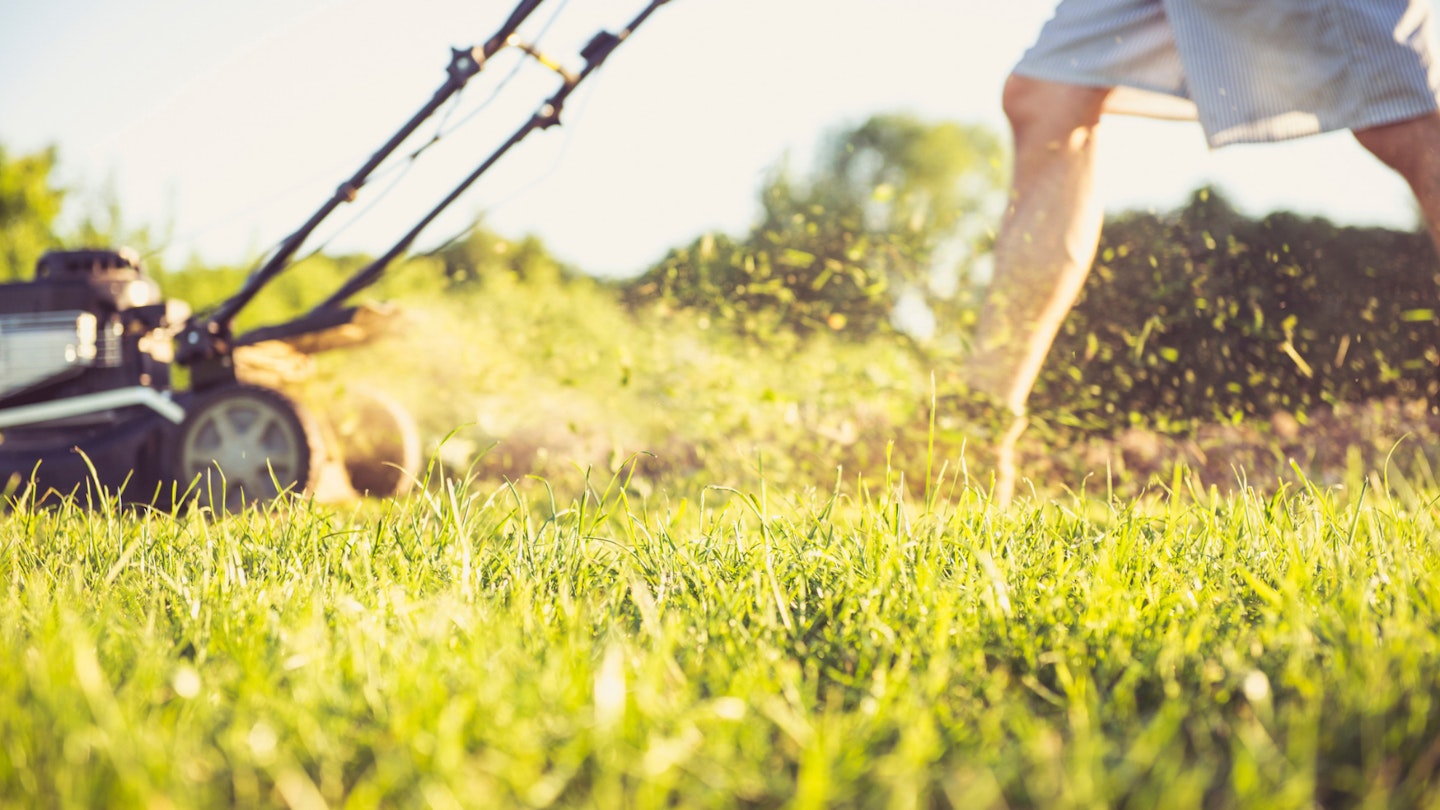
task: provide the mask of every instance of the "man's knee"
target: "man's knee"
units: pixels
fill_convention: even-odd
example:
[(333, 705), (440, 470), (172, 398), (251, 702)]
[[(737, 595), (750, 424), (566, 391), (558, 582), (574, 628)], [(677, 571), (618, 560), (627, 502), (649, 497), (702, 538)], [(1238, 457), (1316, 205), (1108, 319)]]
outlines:
[(1426, 166), (1435, 166), (1440, 155), (1440, 113), (1432, 113), (1423, 116), (1395, 123), (1355, 131), (1354, 135), (1360, 143), (1380, 160), (1413, 181), (1411, 175)]
[(1112, 88), (1099, 88), (1053, 82), (1012, 74), (1007, 81), (1003, 93), (1003, 107), (1018, 142), (1034, 137), (1049, 141), (1069, 138), (1076, 130), (1091, 130), (1098, 124), (1104, 103)]

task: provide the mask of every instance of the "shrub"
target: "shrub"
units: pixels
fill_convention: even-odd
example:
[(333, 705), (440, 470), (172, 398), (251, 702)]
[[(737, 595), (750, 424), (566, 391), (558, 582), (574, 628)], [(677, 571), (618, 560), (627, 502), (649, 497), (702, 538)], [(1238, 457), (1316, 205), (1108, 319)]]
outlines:
[(1220, 195), (1200, 189), (1183, 209), (1168, 215), (1130, 212), (1109, 221), (1091, 281), (1058, 337), (1033, 400), (1038, 410), (1065, 410), (1091, 424), (1159, 423), (1289, 411), (1301, 414), (1323, 403), (1386, 398), (1437, 398), (1437, 363), (1440, 359), (1440, 320), (1436, 314), (1438, 271), (1427, 235), (1379, 228), (1338, 227), (1323, 219), (1278, 213), (1256, 220), (1239, 215)]

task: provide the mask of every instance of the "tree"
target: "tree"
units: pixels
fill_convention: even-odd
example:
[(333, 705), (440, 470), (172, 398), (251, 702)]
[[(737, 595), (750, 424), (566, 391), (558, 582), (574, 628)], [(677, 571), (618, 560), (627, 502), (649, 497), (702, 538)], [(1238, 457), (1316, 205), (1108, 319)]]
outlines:
[(56, 243), (54, 224), (64, 202), (64, 191), (55, 187), (51, 177), (56, 161), (56, 153), (53, 147), (34, 153), (12, 158), (0, 144), (0, 280), (14, 280), (30, 277), (37, 259)]
[(781, 163), (762, 190), (760, 219), (743, 241), (711, 234), (672, 252), (661, 263), (630, 284), (627, 293), (632, 300), (656, 297), (716, 314), (750, 333), (780, 325), (800, 331), (831, 328), (862, 337), (889, 328), (897, 300), (909, 289), (930, 293), (934, 274), (954, 271), (939, 264), (953, 240), (966, 238), (964, 224), (990, 220), (1002, 186), (1003, 164), (999, 138), (985, 128), (946, 122), (930, 124), (905, 115), (879, 115), (833, 136), (825, 144), (815, 172), (798, 179)]
[(444, 273), (448, 283), (456, 287), (477, 287), (496, 274), (505, 273), (525, 282), (566, 282), (575, 280), (576, 273), (553, 256), (542, 240), (531, 234), (518, 239), (506, 239), (478, 222), (463, 238), (446, 245), (434, 253), (444, 264)]

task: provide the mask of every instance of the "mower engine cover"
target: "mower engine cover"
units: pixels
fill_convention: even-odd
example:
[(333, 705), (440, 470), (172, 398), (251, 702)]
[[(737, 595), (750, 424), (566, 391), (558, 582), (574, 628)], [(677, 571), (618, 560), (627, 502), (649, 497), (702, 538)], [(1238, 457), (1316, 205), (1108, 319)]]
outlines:
[(37, 264), (35, 277), (32, 281), (0, 285), (0, 315), (23, 314), (69, 310), (80, 310), (94, 313), (122, 311), (164, 303), (158, 284), (144, 273), (137, 255), (132, 249), (123, 248), (116, 250), (48, 251)]
[[(55, 251), (46, 254), (38, 263), (34, 280), (0, 285), (0, 407), (132, 385), (168, 384), (167, 358), (150, 356), (161, 340), (139, 340), (167, 326), (167, 307), (157, 283), (145, 274), (134, 250)], [(80, 383), (88, 370), (122, 372), (99, 375)]]

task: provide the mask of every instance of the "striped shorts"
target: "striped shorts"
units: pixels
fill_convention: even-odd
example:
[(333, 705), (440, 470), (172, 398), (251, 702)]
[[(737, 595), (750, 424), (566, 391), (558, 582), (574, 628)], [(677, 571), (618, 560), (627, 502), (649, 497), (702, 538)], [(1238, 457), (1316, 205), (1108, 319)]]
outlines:
[(1054, 14), (1014, 70), (1018, 75), (1077, 85), (1117, 88), (1107, 101), (1106, 111), (1157, 117), (1199, 119), (1211, 146), (1290, 139), (1338, 129), (1362, 129), (1417, 117), (1436, 110), (1440, 79), (1429, 0), (1060, 0)]

